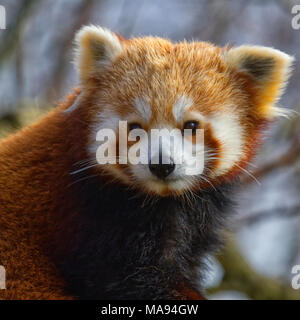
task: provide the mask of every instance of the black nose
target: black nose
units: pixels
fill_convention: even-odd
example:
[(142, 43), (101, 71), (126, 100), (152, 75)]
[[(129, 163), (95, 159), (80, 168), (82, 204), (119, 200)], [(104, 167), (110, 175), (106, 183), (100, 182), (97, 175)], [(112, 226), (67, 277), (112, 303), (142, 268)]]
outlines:
[(172, 162), (168, 164), (151, 164), (150, 162), (149, 167), (150, 171), (156, 176), (161, 179), (165, 178), (173, 172), (175, 168), (175, 164)]

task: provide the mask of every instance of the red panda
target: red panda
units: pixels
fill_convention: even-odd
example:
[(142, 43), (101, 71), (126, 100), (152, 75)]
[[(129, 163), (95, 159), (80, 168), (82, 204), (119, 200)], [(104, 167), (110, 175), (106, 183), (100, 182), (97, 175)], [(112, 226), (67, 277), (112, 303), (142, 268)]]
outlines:
[[(293, 57), (274, 49), (258, 46), (218, 47), (206, 42), (185, 42), (175, 43), (161, 38), (147, 37), (127, 40), (104, 28), (93, 26), (82, 27), (76, 37), (76, 63), (81, 85), (65, 101), (38, 122), (2, 140), (0, 144), (0, 263), (6, 270), (6, 290), (0, 290), (0, 299), (201, 299), (203, 295), (202, 281), (205, 255), (217, 249), (221, 242), (220, 234), (232, 209), (234, 189), (240, 175), (251, 160), (259, 144), (261, 135), (267, 123), (283, 111), (275, 105), (282, 93), (289, 75)], [(193, 132), (197, 129), (204, 129), (204, 168), (201, 174), (190, 175), (184, 174), (190, 163), (184, 158), (181, 164), (170, 163), (142, 164), (121, 163), (99, 164), (96, 160), (98, 130), (107, 128), (116, 133), (116, 145), (133, 130), (142, 128), (146, 133), (156, 128), (191, 129), (190, 141), (194, 146)], [(118, 136), (119, 121), (128, 121), (129, 127), (126, 136)], [(137, 143), (128, 140), (128, 149)], [(121, 160), (118, 147), (115, 156)], [(166, 151), (159, 148), (159, 155)]]

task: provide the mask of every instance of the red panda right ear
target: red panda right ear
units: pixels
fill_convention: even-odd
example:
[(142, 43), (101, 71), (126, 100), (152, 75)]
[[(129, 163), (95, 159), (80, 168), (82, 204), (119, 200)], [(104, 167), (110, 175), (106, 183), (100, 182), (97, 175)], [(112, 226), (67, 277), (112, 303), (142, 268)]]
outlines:
[(260, 46), (243, 45), (239, 47), (234, 47), (228, 50), (225, 55), (226, 60), (230, 67), (233, 68), (239, 72), (246, 74), (251, 78), (255, 86), (255, 95), (257, 112), (260, 118), (269, 119), (279, 115), (283, 115), (286, 113), (280, 108), (276, 107), (276, 103), (281, 96), (287, 83), (290, 74), (293, 57), (278, 50), (272, 48)]
[(95, 26), (85, 26), (80, 29), (76, 35), (75, 40), (76, 49), (75, 64), (77, 67), (81, 81), (84, 82), (88, 79), (90, 75), (100, 70), (105, 66), (111, 64), (117, 56), (121, 54), (123, 47), (122, 43), (119, 37), (114, 33), (107, 29), (101, 27)]

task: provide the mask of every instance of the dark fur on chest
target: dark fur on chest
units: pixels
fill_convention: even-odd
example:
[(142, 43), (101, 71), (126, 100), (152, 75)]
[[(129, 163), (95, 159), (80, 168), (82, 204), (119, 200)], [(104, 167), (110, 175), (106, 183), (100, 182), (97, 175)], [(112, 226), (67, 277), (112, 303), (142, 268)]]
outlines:
[(78, 190), (79, 194), (82, 199), (81, 208), (81, 214), (85, 216), (83, 224), (81, 217), (73, 218), (72, 224), (80, 224), (79, 235), (60, 263), (60, 267), (70, 286), (71, 292), (82, 299), (172, 299), (181, 298), (180, 288), (186, 286), (199, 292), (199, 283), (204, 255), (209, 252), (214, 251), (220, 244), (220, 233), (225, 221), (226, 216), (230, 213), (232, 186), (226, 185), (199, 193), (189, 201), (172, 197), (148, 200), (146, 196), (122, 187), (103, 186), (97, 182), (89, 182), (81, 185)]

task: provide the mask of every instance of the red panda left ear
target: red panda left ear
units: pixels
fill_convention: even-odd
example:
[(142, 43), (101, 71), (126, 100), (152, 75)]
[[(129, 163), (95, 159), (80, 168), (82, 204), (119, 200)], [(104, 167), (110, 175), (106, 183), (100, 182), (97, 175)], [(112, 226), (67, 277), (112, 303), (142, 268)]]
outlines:
[(260, 46), (248, 46), (247, 45), (229, 49), (225, 54), (225, 58), (229, 66), (240, 72), (248, 75), (251, 79), (255, 89), (255, 104), (259, 117), (265, 119), (269, 119), (275, 116), (284, 114), (283, 110), (275, 106), (276, 103), (281, 96), (286, 86), (290, 73), (291, 66), (294, 58), (278, 50), (272, 48)]
[(77, 67), (81, 81), (85, 82), (93, 73), (101, 71), (101, 69), (107, 65), (111, 64), (122, 52), (123, 48), (121, 37), (119, 37), (108, 29), (96, 26), (86, 26), (78, 30), (80, 31), (76, 34), (75, 41), (76, 48), (75, 51), (76, 55), (75, 60), (75, 64)]

